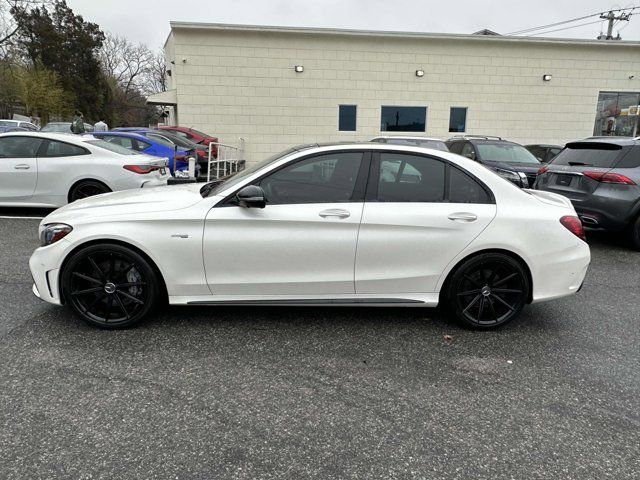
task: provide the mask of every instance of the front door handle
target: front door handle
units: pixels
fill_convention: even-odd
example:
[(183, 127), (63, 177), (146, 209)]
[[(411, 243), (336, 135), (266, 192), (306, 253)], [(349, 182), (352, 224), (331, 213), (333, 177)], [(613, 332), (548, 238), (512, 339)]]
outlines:
[(342, 218), (347, 218), (350, 216), (350, 212), (346, 210), (342, 209), (330, 209), (322, 211), (318, 214), (323, 218), (339, 218), (344, 219)]
[(477, 219), (477, 215), (467, 212), (457, 212), (449, 215), (448, 218), (449, 219), (453, 221), (470, 222), (476, 221)]
[(30, 166), (26, 164), (19, 164), (14, 166), (14, 169), (19, 170), (26, 170), (30, 169)]

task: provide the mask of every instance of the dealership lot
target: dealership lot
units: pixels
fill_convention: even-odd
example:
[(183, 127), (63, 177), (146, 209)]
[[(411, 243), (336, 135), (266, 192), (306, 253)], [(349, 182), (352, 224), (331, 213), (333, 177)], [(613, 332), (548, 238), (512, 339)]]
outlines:
[[(37, 244), (37, 218), (1, 218), (0, 223), (0, 293), (4, 301), (0, 307), (0, 469), (7, 478), (43, 478), (57, 475), (78, 478), (309, 478), (636, 478), (640, 467), (638, 448), (640, 441), (640, 295), (640, 257), (615, 238), (600, 234), (590, 234), (593, 261), (583, 290), (576, 296), (526, 308), (520, 318), (496, 332), (474, 332), (456, 327), (431, 310), (416, 309), (242, 308), (169, 308), (134, 330), (102, 331), (88, 327), (64, 310), (33, 298), (27, 260)], [(13, 217), (38, 216), (45, 212), (3, 209), (1, 214)]]

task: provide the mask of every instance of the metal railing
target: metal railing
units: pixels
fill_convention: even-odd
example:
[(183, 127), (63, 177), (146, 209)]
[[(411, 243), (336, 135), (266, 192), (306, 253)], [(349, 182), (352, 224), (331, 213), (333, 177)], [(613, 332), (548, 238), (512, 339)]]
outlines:
[[(207, 182), (211, 181), (212, 176), (212, 172), (215, 172), (215, 179), (221, 178), (230, 174), (235, 173), (239, 170), (244, 162), (245, 144), (244, 138), (240, 138), (237, 146), (216, 142), (210, 142), (208, 152), (208, 161)], [(214, 148), (215, 147), (216, 153), (214, 156)]]

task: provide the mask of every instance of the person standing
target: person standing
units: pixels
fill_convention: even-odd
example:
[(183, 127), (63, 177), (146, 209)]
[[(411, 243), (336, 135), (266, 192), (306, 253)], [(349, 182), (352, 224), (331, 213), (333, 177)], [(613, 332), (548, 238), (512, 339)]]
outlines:
[(71, 124), (71, 129), (72, 133), (76, 134), (80, 134), (85, 133), (85, 130), (83, 116), (81, 112), (80, 111), (76, 111)]
[(109, 130), (108, 125), (100, 116), (100, 120), (96, 123), (94, 125), (94, 131), (97, 132), (105, 132)]

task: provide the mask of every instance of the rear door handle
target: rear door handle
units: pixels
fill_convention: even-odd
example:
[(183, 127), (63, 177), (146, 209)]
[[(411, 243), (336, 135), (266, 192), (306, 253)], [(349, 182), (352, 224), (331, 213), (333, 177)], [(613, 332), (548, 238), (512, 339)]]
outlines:
[(467, 212), (457, 212), (449, 215), (448, 218), (449, 219), (453, 221), (470, 222), (476, 221), (477, 219), (477, 215)]
[(19, 164), (14, 166), (14, 169), (19, 170), (26, 170), (30, 169), (30, 166), (26, 164)]
[(323, 211), (322, 211), (318, 214), (323, 218), (347, 218), (350, 216), (350, 212), (346, 210), (342, 209), (328, 209)]

